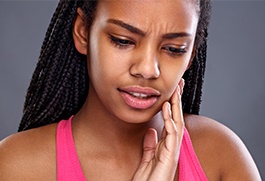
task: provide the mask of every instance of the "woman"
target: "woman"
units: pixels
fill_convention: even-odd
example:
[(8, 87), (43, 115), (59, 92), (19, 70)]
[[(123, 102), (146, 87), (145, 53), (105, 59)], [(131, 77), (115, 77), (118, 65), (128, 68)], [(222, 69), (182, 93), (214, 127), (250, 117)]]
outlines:
[(256, 166), (246, 148), (237, 136), (226, 127), (208, 118), (195, 115), (199, 112), (200, 100), (206, 53), (207, 28), (209, 20), (210, 2), (206, 0), (196, 1), (192, 0), (186, 1), (177, 0), (169, 1), (60, 1), (44, 40), (39, 61), (30, 85), (25, 104), (24, 115), (19, 128), (20, 133), (13, 135), (2, 141), (0, 148), (0, 163), (1, 180), (148, 180), (261, 180)]

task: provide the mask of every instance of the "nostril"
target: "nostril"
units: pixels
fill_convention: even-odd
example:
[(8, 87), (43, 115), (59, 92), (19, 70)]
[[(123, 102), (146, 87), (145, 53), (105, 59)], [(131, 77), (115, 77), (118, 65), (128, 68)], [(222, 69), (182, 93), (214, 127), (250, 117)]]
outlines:
[(159, 77), (160, 75), (160, 71), (159, 67), (157, 63), (155, 63), (141, 62), (137, 64), (133, 64), (130, 69), (130, 74), (138, 78), (151, 79), (155, 79)]

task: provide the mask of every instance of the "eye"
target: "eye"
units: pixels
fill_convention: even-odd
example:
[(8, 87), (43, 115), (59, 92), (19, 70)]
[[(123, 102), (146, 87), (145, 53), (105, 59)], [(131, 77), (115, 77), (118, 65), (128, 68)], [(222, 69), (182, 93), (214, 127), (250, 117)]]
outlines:
[(110, 36), (110, 42), (112, 43), (119, 48), (123, 49), (128, 47), (135, 44), (134, 43), (134, 42), (130, 40), (123, 38), (119, 38), (112, 35), (108, 35)]
[(187, 52), (186, 47), (183, 47), (185, 46), (179, 48), (171, 46), (165, 46), (161, 48), (166, 51), (169, 55), (174, 56), (179, 56), (185, 54)]

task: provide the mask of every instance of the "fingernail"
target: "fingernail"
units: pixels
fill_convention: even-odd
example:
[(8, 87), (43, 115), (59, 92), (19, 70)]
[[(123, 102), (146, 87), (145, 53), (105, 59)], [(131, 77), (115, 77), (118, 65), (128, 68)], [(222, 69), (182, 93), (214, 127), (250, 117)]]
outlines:
[(181, 78), (183, 82), (184, 83), (185, 83), (185, 79), (183, 78)]

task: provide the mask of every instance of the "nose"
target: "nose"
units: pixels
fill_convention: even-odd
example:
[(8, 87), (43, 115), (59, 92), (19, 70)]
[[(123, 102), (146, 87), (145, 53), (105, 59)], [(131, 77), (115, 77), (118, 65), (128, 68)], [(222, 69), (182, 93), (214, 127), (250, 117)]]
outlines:
[(147, 49), (137, 52), (137, 54), (134, 58), (133, 64), (132, 65), (130, 69), (130, 74), (134, 76), (139, 78), (150, 79), (157, 79), (160, 75), (159, 63), (158, 58), (155, 51), (150, 48), (147, 48)]

